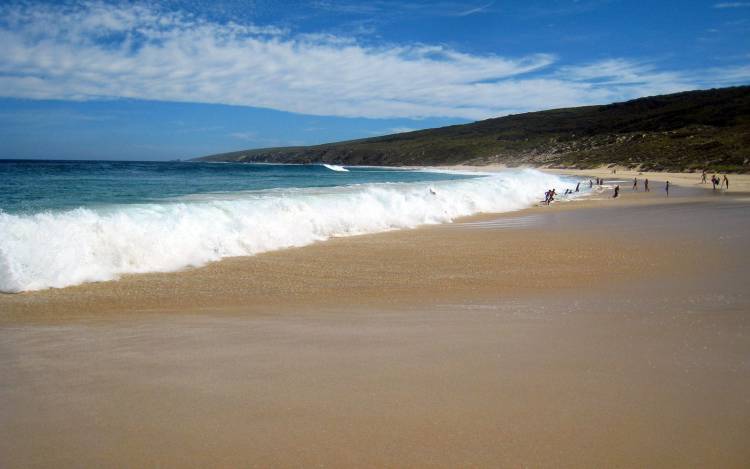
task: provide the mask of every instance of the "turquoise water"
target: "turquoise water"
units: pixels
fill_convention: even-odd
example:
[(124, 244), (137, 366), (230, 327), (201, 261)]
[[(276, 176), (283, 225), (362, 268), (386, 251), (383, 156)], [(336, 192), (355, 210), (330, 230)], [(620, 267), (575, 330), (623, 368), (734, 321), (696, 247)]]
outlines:
[(285, 165), (230, 163), (72, 161), (0, 160), (0, 210), (10, 213), (33, 213), (46, 210), (62, 210), (83, 207), (118, 204), (151, 203), (188, 195), (214, 193), (226, 193), (275, 189), (327, 187), (374, 183), (394, 182), (401, 183), (458, 179), (468, 177), (464, 175), (381, 168), (351, 167), (346, 171), (336, 171), (322, 165)]

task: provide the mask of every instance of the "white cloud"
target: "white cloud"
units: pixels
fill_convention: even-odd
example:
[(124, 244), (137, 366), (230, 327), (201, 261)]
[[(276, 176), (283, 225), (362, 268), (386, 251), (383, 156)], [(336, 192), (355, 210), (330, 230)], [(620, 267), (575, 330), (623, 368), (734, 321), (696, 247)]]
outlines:
[(558, 72), (558, 76), (575, 82), (587, 84), (591, 92), (598, 92), (607, 102), (621, 100), (625, 97), (645, 96), (669, 93), (698, 88), (701, 82), (694, 77), (690, 78), (681, 73), (657, 70), (653, 65), (621, 59), (609, 59), (585, 65), (579, 66), (562, 67)]
[(413, 45), (364, 46), (350, 38), (327, 35), (298, 35), (273, 27), (212, 23), (181, 12), (167, 12), (140, 5), (116, 6), (99, 3), (88, 3), (76, 6), (0, 6), (0, 96), (25, 98), (81, 100), (119, 98), (212, 103), (261, 107), (306, 114), (374, 118), (404, 117), (411, 118), (444, 116), (476, 119), (531, 110), (606, 102), (650, 94), (696, 88), (698, 83), (677, 74), (622, 60), (608, 60), (584, 66), (554, 68), (556, 58), (548, 54), (535, 54), (517, 58), (467, 54), (441, 46)]
[(420, 129), (409, 127), (395, 127), (390, 129), (389, 129), (388, 133), (392, 134), (395, 133), (405, 133), (415, 131)]
[(722, 3), (717, 3), (712, 6), (715, 8), (720, 9), (733, 8), (737, 8), (750, 7), (750, 2), (720, 2)]
[(491, 2), (484, 5), (468, 9), (456, 14), (455, 16), (461, 16), (459, 17), (467, 16), (475, 14), (480, 13), (486, 10), (494, 4), (494, 2)]
[(400, 133), (404, 133), (411, 132), (419, 130), (423, 130), (421, 128), (417, 128), (401, 126), (402, 127), (393, 127), (385, 129), (373, 130), (367, 132), (368, 134), (378, 136), (395, 134)]
[(253, 141), (257, 139), (257, 133), (256, 133), (252, 131), (247, 131), (245, 132), (234, 132), (229, 134), (230, 137), (240, 140), (249, 141)]
[[(703, 75), (710, 77), (715, 86), (727, 86), (742, 83), (750, 83), (750, 65), (744, 65), (734, 66), (735, 65), (721, 68), (711, 68), (705, 71)], [(699, 75), (695, 78), (700, 79), (704, 79), (707, 77)]]

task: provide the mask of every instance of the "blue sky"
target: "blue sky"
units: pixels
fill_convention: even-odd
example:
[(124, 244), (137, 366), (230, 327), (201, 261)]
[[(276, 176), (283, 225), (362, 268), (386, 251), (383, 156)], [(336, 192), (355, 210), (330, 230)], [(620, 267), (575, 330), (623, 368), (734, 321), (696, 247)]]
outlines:
[(0, 158), (173, 159), (258, 147), (313, 144), (452, 124), (534, 110), (614, 102), (649, 95), (750, 83), (750, 1), (619, 1), (615, 0), (503, 1), (270, 1), (198, 1), (154, 2), (2, 2), (0, 12)]

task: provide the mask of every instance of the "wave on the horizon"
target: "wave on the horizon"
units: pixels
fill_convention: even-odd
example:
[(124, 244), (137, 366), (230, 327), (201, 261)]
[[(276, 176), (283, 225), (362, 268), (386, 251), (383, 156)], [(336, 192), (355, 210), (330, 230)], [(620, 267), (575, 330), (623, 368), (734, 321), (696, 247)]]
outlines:
[(324, 167), (333, 171), (342, 172), (348, 172), (349, 170), (343, 167), (344, 166), (329, 164), (323, 164)]
[(161, 203), (123, 205), (23, 214), (0, 213), (0, 292), (17, 292), (75, 285), (86, 282), (112, 280), (126, 273), (164, 272), (201, 265), (227, 257), (244, 256), (291, 247), (303, 246), (337, 236), (347, 236), (449, 222), (458, 217), (483, 212), (503, 212), (521, 209), (538, 201), (547, 189), (555, 186), (559, 190), (576, 186), (569, 180), (532, 170), (515, 170), (470, 179), (411, 183), (381, 183), (309, 189), (293, 189), (258, 191), (214, 198), (207, 196)]

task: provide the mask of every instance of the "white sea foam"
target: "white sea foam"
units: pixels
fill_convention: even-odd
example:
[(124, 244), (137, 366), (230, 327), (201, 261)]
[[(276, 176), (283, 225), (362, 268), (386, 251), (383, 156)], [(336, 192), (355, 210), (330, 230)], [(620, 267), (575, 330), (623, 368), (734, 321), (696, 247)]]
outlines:
[(272, 190), (251, 193), (211, 195), (162, 203), (114, 206), (95, 209), (83, 208), (62, 212), (50, 212), (27, 215), (0, 213), (0, 292), (16, 292), (74, 285), (86, 282), (112, 280), (126, 273), (161, 272), (202, 265), (225, 257), (250, 255), (289, 247), (306, 245), (335, 236), (346, 236), (449, 222), (457, 217), (482, 212), (503, 212), (524, 208), (540, 200), (547, 189), (554, 187), (559, 191), (575, 187), (575, 182), (532, 170), (517, 170), (470, 179), (416, 183), (369, 184), (321, 189)]
[(342, 166), (329, 164), (328, 164), (324, 164), (322, 165), (328, 169), (339, 172), (347, 172), (350, 171)]

